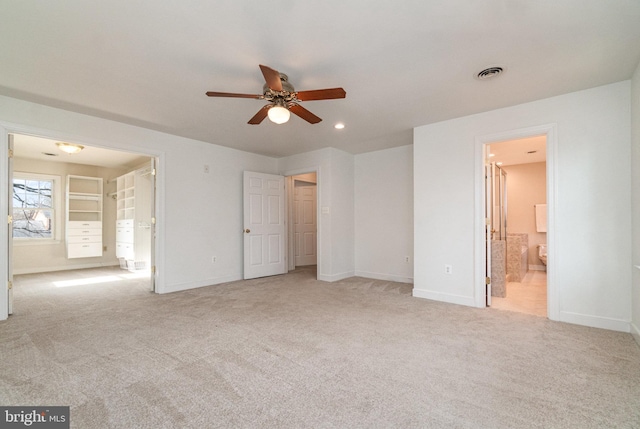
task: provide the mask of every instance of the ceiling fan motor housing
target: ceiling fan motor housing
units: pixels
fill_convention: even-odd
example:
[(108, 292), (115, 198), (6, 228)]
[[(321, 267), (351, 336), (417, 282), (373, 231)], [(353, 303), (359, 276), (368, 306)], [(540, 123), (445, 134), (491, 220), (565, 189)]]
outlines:
[(266, 82), (263, 86), (264, 99), (271, 101), (281, 99), (287, 102), (293, 101), (295, 98), (295, 90), (292, 84), (288, 80), (288, 76), (283, 73), (279, 73), (282, 86), (282, 91), (276, 91), (270, 88)]

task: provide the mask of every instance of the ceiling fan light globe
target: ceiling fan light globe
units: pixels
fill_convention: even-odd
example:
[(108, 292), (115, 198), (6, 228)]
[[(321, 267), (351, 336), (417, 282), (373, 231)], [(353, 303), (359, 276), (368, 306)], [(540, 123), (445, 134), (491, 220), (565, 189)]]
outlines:
[(290, 116), (289, 110), (284, 107), (280, 106), (273, 106), (268, 111), (268, 116), (271, 121), (277, 124), (281, 124), (285, 123), (289, 120)]

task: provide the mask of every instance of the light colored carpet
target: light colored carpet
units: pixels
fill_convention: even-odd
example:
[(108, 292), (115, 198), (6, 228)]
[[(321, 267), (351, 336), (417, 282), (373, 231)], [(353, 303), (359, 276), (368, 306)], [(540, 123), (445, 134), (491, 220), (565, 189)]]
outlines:
[[(287, 275), (220, 285), (160, 296), (145, 290), (145, 281), (116, 281), (84, 286), (56, 287), (41, 280), (42, 274), (16, 278), (15, 314), (0, 324), (0, 402), (4, 405), (70, 405), (72, 428), (585, 428), (640, 428), (640, 348), (628, 334), (552, 322), (544, 318), (510, 312), (469, 308), (410, 297), (411, 285), (357, 278), (331, 283), (317, 282), (313, 270), (301, 269)], [(122, 270), (89, 270), (93, 276), (118, 275)]]

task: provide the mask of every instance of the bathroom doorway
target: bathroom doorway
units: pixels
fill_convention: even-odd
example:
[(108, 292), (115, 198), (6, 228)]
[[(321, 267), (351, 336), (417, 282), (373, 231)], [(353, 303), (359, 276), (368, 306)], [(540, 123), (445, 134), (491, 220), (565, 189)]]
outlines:
[(488, 217), (490, 224), (487, 247), (487, 262), (490, 266), (491, 278), (491, 296), (487, 298), (488, 306), (495, 309), (514, 311), (547, 317), (547, 260), (546, 256), (547, 242), (547, 135), (540, 135), (529, 137), (492, 142), (486, 144), (487, 164), (487, 174), (491, 174), (490, 187), (487, 187), (487, 205), (491, 204)]

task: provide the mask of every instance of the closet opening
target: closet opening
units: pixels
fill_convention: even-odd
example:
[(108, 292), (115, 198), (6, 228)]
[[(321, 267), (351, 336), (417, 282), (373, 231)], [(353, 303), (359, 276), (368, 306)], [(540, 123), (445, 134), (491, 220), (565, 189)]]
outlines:
[(9, 297), (9, 313), (25, 311), (19, 304), (20, 300), (39, 300), (56, 299), (61, 296), (79, 296), (101, 289), (102, 297), (109, 288), (122, 286), (140, 290), (155, 291), (155, 156), (95, 147), (79, 142), (72, 142), (80, 151), (71, 154), (62, 151), (58, 140), (25, 134), (9, 133), (9, 145), (13, 154), (8, 171), (9, 195), (9, 208), (12, 219), (10, 230), (8, 260), (9, 276), (13, 285)]

